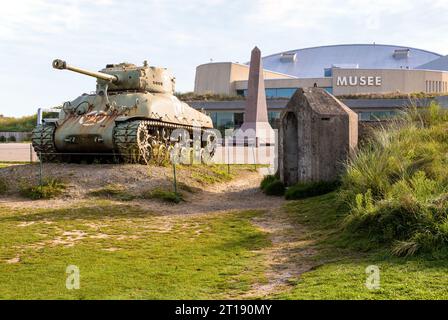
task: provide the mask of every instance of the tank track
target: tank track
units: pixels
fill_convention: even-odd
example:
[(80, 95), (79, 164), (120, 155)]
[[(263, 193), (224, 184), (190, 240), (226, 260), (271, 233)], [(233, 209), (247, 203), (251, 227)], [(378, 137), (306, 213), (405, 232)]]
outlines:
[(54, 125), (44, 123), (40, 125), (36, 126), (32, 133), (31, 139), (34, 150), (39, 158), (44, 162), (56, 162), (61, 160), (58, 156), (54, 141), (54, 135), (56, 128)]
[[(193, 127), (151, 120), (134, 120), (117, 124), (114, 131), (114, 141), (117, 153), (121, 156), (125, 163), (136, 163), (147, 164), (152, 161), (157, 164), (161, 164), (166, 161), (170, 161), (170, 151), (176, 147), (176, 141), (172, 141), (170, 138), (172, 131), (176, 129), (186, 129), (190, 135), (189, 139), (191, 139), (193, 132)], [(191, 150), (187, 150), (183, 148), (179, 152), (179, 157), (189, 157)], [(206, 161), (210, 159), (203, 159), (207, 156), (203, 149), (205, 142), (201, 142), (201, 146), (199, 151), (201, 154), (201, 159)], [(213, 156), (214, 150), (211, 150), (210, 155)], [(201, 134), (207, 129), (201, 129)]]

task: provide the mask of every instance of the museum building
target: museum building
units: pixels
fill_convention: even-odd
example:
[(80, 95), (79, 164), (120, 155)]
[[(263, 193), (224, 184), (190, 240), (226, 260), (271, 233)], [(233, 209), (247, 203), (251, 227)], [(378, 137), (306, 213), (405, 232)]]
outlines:
[[(448, 56), (420, 49), (391, 45), (366, 44), (324, 46), (286, 51), (263, 57), (266, 98), (273, 100), (282, 100), (284, 102), (268, 103), (270, 121), (275, 125), (280, 113), (286, 102), (298, 88), (313, 87), (321, 87), (336, 96), (364, 94), (376, 94), (399, 93), (406, 94), (420, 92), (442, 94), (448, 92)], [(194, 93), (201, 94), (246, 95), (249, 70), (249, 65), (230, 62), (212, 62), (197, 66), (196, 71)], [(244, 103), (233, 101), (225, 103), (194, 103), (193, 107), (202, 108), (210, 113), (217, 127), (237, 127), (243, 120)], [(373, 109), (359, 105), (358, 112), (360, 120), (371, 120), (375, 118), (388, 117), (394, 114), (396, 108), (386, 104), (382, 106), (377, 104)]]

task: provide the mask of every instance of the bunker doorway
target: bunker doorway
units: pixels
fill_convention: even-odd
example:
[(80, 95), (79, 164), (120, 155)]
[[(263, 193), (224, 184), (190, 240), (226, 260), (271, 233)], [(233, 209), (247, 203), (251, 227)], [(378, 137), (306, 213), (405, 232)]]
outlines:
[(298, 121), (296, 115), (292, 112), (288, 112), (286, 116), (283, 118), (284, 138), (284, 154), (283, 158), (284, 176), (284, 181), (287, 186), (297, 183), (298, 179), (298, 125)]

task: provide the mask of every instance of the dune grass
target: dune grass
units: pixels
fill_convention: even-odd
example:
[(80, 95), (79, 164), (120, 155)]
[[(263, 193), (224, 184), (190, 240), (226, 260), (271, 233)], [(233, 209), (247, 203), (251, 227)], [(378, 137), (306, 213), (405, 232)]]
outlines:
[(448, 112), (433, 103), (430, 108), (422, 110), (412, 110), (404, 115), (402, 119), (386, 130), (375, 131), (371, 140), (364, 144), (347, 166), (347, 171), (343, 174), (340, 198), (350, 206), (350, 212), (345, 221), (345, 226), (349, 232), (363, 234), (371, 241), (385, 245), (396, 255), (411, 255), (421, 252), (448, 255), (448, 146)]
[[(71, 208), (48, 210), (22, 210), (0, 209), (0, 299), (201, 299), (224, 298), (246, 292), (254, 282), (264, 282), (264, 277), (261, 256), (257, 250), (270, 245), (265, 234), (254, 227), (249, 220), (263, 213), (258, 211), (248, 211), (197, 217), (172, 217), (162, 216), (127, 205), (120, 205), (102, 199), (83, 203)], [(80, 270), (80, 290), (66, 290), (66, 267), (75, 264)]]

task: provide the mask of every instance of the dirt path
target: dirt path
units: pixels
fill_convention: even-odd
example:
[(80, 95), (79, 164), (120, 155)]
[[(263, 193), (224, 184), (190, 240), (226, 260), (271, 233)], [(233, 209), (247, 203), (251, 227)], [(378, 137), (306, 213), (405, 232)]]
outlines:
[(255, 225), (268, 234), (273, 245), (259, 252), (266, 257), (265, 261), (267, 269), (266, 275), (267, 283), (254, 285), (251, 290), (244, 295), (243, 298), (267, 298), (275, 293), (287, 290), (287, 287), (291, 285), (291, 280), (295, 280), (303, 273), (312, 269), (316, 265), (309, 258), (315, 254), (314, 243), (308, 240), (304, 240), (304, 236), (306, 231), (303, 227), (292, 222), (286, 211), (281, 208), (272, 208), (262, 216), (254, 220)]

